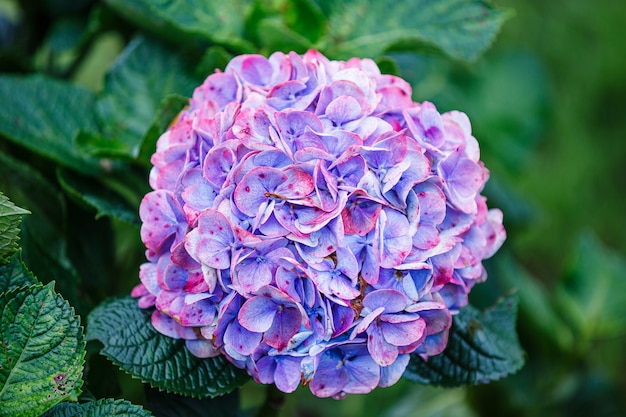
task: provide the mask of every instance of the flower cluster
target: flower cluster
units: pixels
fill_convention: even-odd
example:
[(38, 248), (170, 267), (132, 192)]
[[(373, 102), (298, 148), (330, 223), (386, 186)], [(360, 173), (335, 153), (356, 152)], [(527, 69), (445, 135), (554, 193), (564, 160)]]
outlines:
[(440, 114), (431, 103), (413, 103), (409, 84), (396, 76), (382, 75), (373, 60), (330, 61), (318, 52), (310, 51), (303, 55), (276, 53), (269, 57), (246, 55), (235, 57), (222, 72), (213, 73), (196, 89), (188, 107), (158, 141), (149, 182), (153, 189), (140, 204), (141, 234), (148, 262), (140, 267), (141, 284), (132, 291), (142, 308), (155, 308), (151, 323), (165, 336), (185, 339), (187, 348), (199, 358), (222, 354), (261, 383), (273, 383), (284, 392), (293, 392), (302, 381), (316, 396), (339, 398), (349, 393), (363, 393), (394, 384), (404, 372), (411, 353), (427, 358), (445, 349), (452, 314), (465, 305), (470, 288), (487, 277), (481, 262), (499, 248), (505, 237), (500, 210), (488, 210), (481, 190), (488, 177), (467, 117), (458, 111)]

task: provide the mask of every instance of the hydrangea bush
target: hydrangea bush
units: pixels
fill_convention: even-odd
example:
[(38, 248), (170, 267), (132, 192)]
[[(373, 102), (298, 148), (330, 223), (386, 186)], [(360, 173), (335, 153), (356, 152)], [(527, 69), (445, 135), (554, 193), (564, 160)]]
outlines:
[(142, 308), (155, 308), (151, 322), (162, 335), (185, 339), (187, 348), (200, 358), (222, 355), (261, 383), (274, 384), (283, 392), (293, 392), (302, 381), (318, 397), (339, 397), (392, 385), (402, 376), (412, 352), (426, 358), (444, 351), (453, 314), (468, 303), (467, 296), (474, 284), (487, 278), (481, 261), (493, 255), (505, 239), (501, 210), (488, 208), (480, 193), (490, 174), (480, 160), (479, 148), (466, 115), (457, 111), (440, 114), (433, 104), (412, 102), (411, 86), (398, 76), (384, 75), (370, 58), (332, 61), (313, 49), (303, 55), (275, 53), (268, 58), (258, 55), (243, 55), (232, 59), (223, 72), (212, 73), (195, 91), (188, 105), (158, 141), (149, 183), (154, 190), (145, 196), (139, 208), (147, 260), (140, 268), (141, 283), (132, 292)]

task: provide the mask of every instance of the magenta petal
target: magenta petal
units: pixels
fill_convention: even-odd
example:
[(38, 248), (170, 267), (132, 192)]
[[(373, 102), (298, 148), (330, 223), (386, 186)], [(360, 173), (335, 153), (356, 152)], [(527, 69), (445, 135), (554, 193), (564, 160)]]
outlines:
[(298, 309), (290, 307), (285, 307), (281, 305), (276, 313), (272, 326), (265, 332), (264, 341), (270, 346), (279, 349), (279, 350), (285, 348), (292, 336), (296, 334), (302, 323), (302, 315)]
[(175, 328), (179, 325), (170, 317), (158, 310), (154, 310), (151, 316), (151, 322), (155, 329), (160, 333), (171, 338), (178, 339), (181, 338)]
[(156, 296), (155, 296), (151, 294), (147, 294), (147, 295), (140, 296), (138, 300), (138, 306), (141, 308), (149, 308), (154, 307), (156, 300)]
[(262, 296), (256, 296), (247, 300), (240, 309), (238, 315), (239, 321), (243, 327), (251, 331), (261, 333), (267, 331), (271, 327), (279, 307), (269, 298)]
[(363, 236), (372, 230), (375, 226), (382, 206), (378, 203), (368, 199), (350, 198), (347, 203), (341, 214), (346, 233), (351, 234), (357, 234)]
[(393, 323), (381, 322), (381, 328), (382, 334), (387, 342), (395, 346), (403, 346), (408, 345), (420, 339), (422, 336), (426, 327), (426, 323), (423, 319), (419, 318), (416, 320), (397, 323)]
[(300, 169), (289, 169), (285, 171), (288, 177), (281, 185), (276, 188), (276, 192), (287, 199), (292, 200), (302, 199), (310, 194), (314, 189), (313, 178), (306, 172)]

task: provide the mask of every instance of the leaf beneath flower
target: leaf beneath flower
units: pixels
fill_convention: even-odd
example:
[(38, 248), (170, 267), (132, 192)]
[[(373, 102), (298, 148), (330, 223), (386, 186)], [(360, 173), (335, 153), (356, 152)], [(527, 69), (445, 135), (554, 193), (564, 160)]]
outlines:
[(227, 393), (240, 386), (248, 380), (246, 373), (230, 364), (223, 356), (203, 359), (194, 356), (186, 349), (184, 340), (170, 338), (157, 332), (151, 324), (151, 310), (140, 310), (135, 299), (127, 296), (107, 301), (94, 309), (88, 318), (87, 340), (99, 340), (105, 345), (100, 352), (123, 370), (156, 388), (164, 389), (169, 392), (198, 398), (213, 397)]
[(408, 379), (419, 383), (453, 387), (471, 384), (484, 383), (502, 378), (519, 370), (524, 363), (524, 353), (520, 346), (515, 329), (515, 325), (518, 301), (514, 295), (505, 298), (489, 310), (482, 312), (469, 305), (462, 309), (454, 319), (446, 349), (441, 354), (430, 357), (426, 362), (418, 354), (412, 354), (408, 367), (403, 376)]

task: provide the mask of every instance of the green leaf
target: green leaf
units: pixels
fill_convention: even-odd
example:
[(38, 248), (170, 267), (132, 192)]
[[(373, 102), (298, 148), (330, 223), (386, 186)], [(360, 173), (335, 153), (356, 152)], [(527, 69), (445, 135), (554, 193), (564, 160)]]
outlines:
[(96, 105), (96, 112), (106, 140), (93, 139), (91, 146), (102, 153), (109, 152), (115, 156), (124, 155), (134, 158), (138, 157), (142, 144), (142, 140), (153, 122), (155, 113), (164, 97), (173, 93), (190, 96), (198, 82), (188, 74), (179, 55), (146, 38), (137, 37), (128, 45), (106, 76), (104, 90)]
[(268, 55), (276, 51), (288, 52), (292, 51), (303, 53), (308, 49), (313, 48), (315, 42), (319, 40), (326, 28), (327, 20), (317, 4), (311, 0), (284, 0), (271, 2), (262, 0), (256, 0), (246, 22), (246, 32), (251, 39), (261, 45), (261, 51)]
[(0, 294), (6, 293), (15, 289), (30, 285), (36, 284), (38, 281), (30, 271), (25, 266), (21, 259), (21, 252), (17, 252), (10, 258), (8, 263), (0, 266)]
[[(117, 11), (121, 15), (153, 33), (166, 31), (169, 37), (181, 34), (188, 36), (192, 39), (197, 38), (234, 48), (240, 51), (253, 50), (253, 46), (243, 39), (244, 21), (252, 0), (233, 0), (225, 2), (218, 0), (106, 0), (107, 4)], [(182, 41), (181, 36), (174, 36)]]
[(503, 299), (490, 309), (482, 313), (468, 304), (454, 319), (446, 349), (441, 354), (431, 357), (425, 362), (419, 355), (413, 354), (403, 377), (416, 382), (451, 387), (489, 382), (514, 373), (520, 369), (524, 363), (524, 354), (519, 344), (515, 327), (517, 308), (517, 298), (512, 295)]
[(41, 417), (106, 417), (110, 416), (127, 417), (149, 417), (153, 415), (141, 407), (124, 400), (104, 399), (85, 403), (60, 403)]
[(51, 159), (61, 165), (89, 174), (96, 174), (101, 171), (98, 160), (82, 154), (73, 142), (80, 132), (98, 133), (98, 128), (94, 115), (95, 95), (88, 90), (60, 81), (40, 75), (26, 76), (13, 76), (5, 75), (0, 77), (0, 101), (3, 105), (3, 109), (0, 113), (0, 134), (35, 153)]
[(151, 311), (140, 309), (135, 299), (127, 296), (108, 301), (94, 309), (88, 318), (87, 340), (100, 340), (104, 345), (101, 353), (110, 359), (123, 370), (155, 387), (172, 393), (199, 398), (213, 397), (227, 393), (246, 382), (249, 378), (244, 371), (236, 368), (222, 356), (205, 359), (196, 358), (186, 349), (184, 340), (169, 338), (157, 332), (151, 324)]
[(96, 210), (95, 218), (98, 219), (105, 216), (115, 218), (128, 223), (137, 225), (140, 224), (136, 208), (131, 205), (125, 198), (104, 184), (95, 179), (87, 177), (65, 170), (57, 170), (57, 178), (63, 189), (72, 197)]
[(214, 73), (218, 69), (223, 70), (232, 58), (234, 56), (231, 54), (222, 47), (218, 46), (212, 46), (205, 51), (199, 63), (194, 72), (198, 78), (203, 79)]
[(141, 161), (150, 166), (150, 158), (156, 149), (156, 143), (161, 134), (166, 131), (169, 126), (173, 123), (178, 115), (189, 103), (189, 99), (181, 95), (175, 94), (171, 94), (163, 98), (149, 128), (146, 132), (141, 141), (141, 147), (138, 158)]
[(565, 320), (571, 325), (575, 335), (575, 340), (585, 349), (592, 348), (590, 343), (594, 339), (620, 336), (626, 334), (626, 265), (626, 261), (623, 257), (603, 246), (593, 234), (587, 233), (580, 237), (577, 248), (568, 272), (557, 288), (557, 300)]
[(0, 416), (37, 416), (63, 400), (68, 399), (76, 401), (81, 391), (85, 344), (79, 319), (67, 302), (60, 295), (55, 293), (52, 284), (46, 285), (37, 284), (0, 295), (0, 332), (1, 336), (0, 355)]
[(12, 203), (5, 195), (0, 192), (0, 263), (5, 262), (10, 255), (18, 249), (18, 242), (19, 226), (21, 222), (22, 215), (31, 213), (29, 211), (21, 208)]
[(66, 203), (58, 187), (49, 181), (33, 167), (16, 161), (4, 153), (0, 153), (0, 188), (17, 204), (30, 210), (33, 214), (24, 218), (21, 228), (21, 243), (23, 260), (28, 267), (42, 282), (47, 283), (54, 280), (58, 291), (76, 308), (81, 311), (82, 300), (78, 295), (77, 289), (79, 278), (73, 265), (67, 254), (67, 239), (66, 224), (67, 218)]
[(307, 39), (288, 27), (282, 19), (276, 15), (272, 17), (264, 19), (258, 23), (258, 32), (259, 39), (265, 50), (269, 54), (275, 51), (281, 51), (286, 53), (293, 51), (299, 53), (303, 53), (312, 48), (313, 44)]
[(331, 2), (327, 0), (317, 0), (320, 7), (328, 13), (329, 19), (328, 31), (320, 43), (320, 47), (333, 57), (346, 59), (353, 56), (363, 56), (376, 57), (390, 48), (414, 49), (423, 45), (437, 48), (454, 58), (466, 60), (472, 60), (479, 56), (493, 41), (502, 24), (510, 15), (509, 11), (497, 9), (484, 0), (428, 0), (400, 1), (348, 0), (340, 2)]
[(285, 20), (288, 27), (312, 43), (317, 42), (321, 37), (326, 29), (327, 21), (320, 7), (316, 4), (314, 0), (291, 0), (286, 2), (284, 9)]

